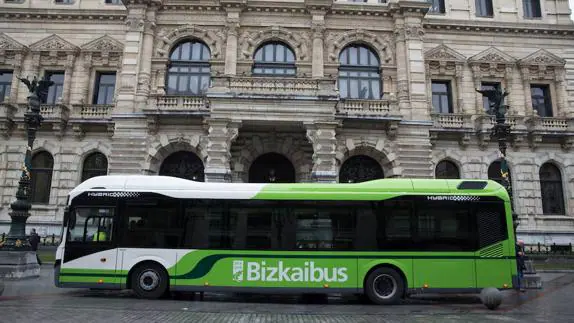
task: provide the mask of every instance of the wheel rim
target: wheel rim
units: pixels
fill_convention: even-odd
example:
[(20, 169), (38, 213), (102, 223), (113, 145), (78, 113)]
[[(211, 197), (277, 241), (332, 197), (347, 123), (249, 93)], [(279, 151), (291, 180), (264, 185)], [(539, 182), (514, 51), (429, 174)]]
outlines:
[(139, 284), (142, 289), (146, 291), (151, 291), (158, 287), (161, 281), (160, 276), (156, 271), (152, 270), (145, 270), (140, 276), (139, 280)]
[(387, 274), (383, 274), (376, 277), (373, 282), (373, 290), (377, 296), (382, 299), (389, 299), (393, 297), (396, 293), (398, 288), (397, 283), (394, 277)]

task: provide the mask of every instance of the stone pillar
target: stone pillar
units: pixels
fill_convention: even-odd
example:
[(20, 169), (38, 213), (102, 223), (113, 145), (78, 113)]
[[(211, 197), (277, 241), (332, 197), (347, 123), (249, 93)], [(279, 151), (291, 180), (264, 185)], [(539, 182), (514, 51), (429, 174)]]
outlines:
[(225, 62), (225, 67), (224, 71), (225, 75), (229, 75), (232, 76), (236, 75), (237, 67), (237, 43), (239, 28), (239, 16), (240, 12), (239, 8), (229, 8), (227, 14), (227, 22), (226, 29), (227, 37), (226, 41)]
[(396, 52), (397, 80), (398, 100), (399, 110), (402, 115), (406, 115), (410, 112), (409, 97), (409, 84), (407, 64), (407, 58), (405, 40), (404, 19), (401, 17), (395, 19), (395, 30)]
[(523, 84), (524, 96), (525, 102), (524, 111), (524, 115), (527, 116), (534, 116), (535, 112), (532, 106), (532, 100), (530, 86), (530, 71), (528, 66), (525, 66), (521, 67), (521, 72)]
[(306, 136), (313, 146), (313, 166), (311, 178), (315, 182), (334, 183), (337, 181), (338, 173), (338, 168), (336, 156), (337, 147), (336, 130), (340, 124), (336, 122), (319, 122), (315, 123), (306, 124)]
[(504, 82), (503, 80), (504, 84), (503, 83), (504, 88), (503, 90), (510, 93), (512, 95), (508, 95), (505, 100), (505, 104), (507, 104), (510, 108), (508, 112), (508, 115), (517, 115), (516, 110), (513, 105), (514, 101), (512, 99), (514, 91), (513, 88), (513, 67), (510, 65), (506, 65), (505, 69)]
[(13, 67), (13, 75), (10, 89), (10, 97), (6, 99), (8, 99), (10, 103), (17, 103), (18, 99), (18, 92), (19, 84), (22, 82), (17, 77), (21, 77), (23, 60), (22, 54), (17, 54), (17, 55), (14, 66)]
[(468, 111), (465, 107), (464, 102), (464, 67), (462, 63), (457, 62), (455, 66), (455, 73), (457, 92), (457, 107), (458, 111), (453, 111), (456, 113), (472, 113), (472, 111)]
[(65, 104), (69, 104), (71, 95), (73, 75), (76, 57), (72, 54), (68, 54), (67, 59), (65, 71), (65, 76), (63, 88), (62, 98), (62, 102)]
[(150, 92), (151, 74), (151, 68), (154, 44), (154, 40), (156, 28), (156, 7), (152, 5), (153, 6), (148, 7), (145, 17), (143, 31), (143, 40), (141, 44), (141, 51), (139, 61), (139, 70), (136, 94), (136, 110), (139, 111), (145, 107)]
[(82, 70), (84, 77), (84, 84), (81, 90), (81, 98), (80, 100), (84, 102), (86, 104), (91, 104), (92, 100), (88, 97), (89, 95), (90, 82), (92, 70), (92, 53), (86, 53), (84, 56), (83, 62), (81, 66), (83, 70)]
[[(482, 74), (481, 76), (480, 66), (477, 64), (471, 66), (473, 74), (474, 89), (476, 90), (480, 90), (482, 86), (481, 87), (481, 82)], [(486, 114), (486, 112), (483, 107), (483, 97), (481, 93), (474, 91), (475, 97), (475, 113), (481, 115)]]
[(313, 33), (313, 39), (312, 62), (312, 77), (317, 78), (322, 78), (324, 75), (324, 43), (323, 43), (325, 27), (324, 26), (324, 12), (313, 13), (312, 29)]
[(556, 81), (557, 103), (557, 110), (555, 116), (558, 117), (567, 117), (568, 115), (566, 109), (567, 105), (566, 104), (567, 100), (566, 85), (566, 76), (564, 70), (559, 69), (555, 72), (557, 73), (556, 77)]
[(128, 12), (125, 24), (126, 24), (125, 44), (121, 69), (117, 83), (117, 103), (114, 113), (132, 113), (136, 110), (134, 108), (136, 89), (136, 85), (138, 82), (138, 72), (139, 74), (138, 62), (141, 62), (141, 54), (143, 51), (142, 42), (143, 44), (143, 34), (145, 22), (144, 18), (146, 9), (146, 5), (127, 5)]
[(233, 121), (228, 119), (211, 119), (206, 120), (208, 143), (206, 148), (207, 156), (205, 163), (205, 182), (231, 182), (231, 166), (230, 162), (231, 158), (231, 144), (237, 137), (239, 132), (240, 122)]

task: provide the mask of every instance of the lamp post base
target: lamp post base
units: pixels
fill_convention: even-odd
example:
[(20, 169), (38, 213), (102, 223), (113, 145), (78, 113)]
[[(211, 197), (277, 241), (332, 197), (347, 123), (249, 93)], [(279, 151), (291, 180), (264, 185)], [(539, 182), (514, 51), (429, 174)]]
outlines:
[(37, 260), (37, 255), (35, 251), (28, 250), (24, 251), (14, 251), (0, 250), (0, 279), (9, 280), (18, 280), (39, 277), (40, 273), (40, 266)]

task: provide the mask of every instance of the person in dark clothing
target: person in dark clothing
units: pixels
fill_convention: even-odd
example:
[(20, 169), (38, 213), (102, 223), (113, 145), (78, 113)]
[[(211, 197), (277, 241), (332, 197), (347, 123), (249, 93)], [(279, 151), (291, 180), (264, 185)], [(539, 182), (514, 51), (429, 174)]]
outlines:
[(39, 258), (37, 253), (39, 242), (40, 244), (40, 238), (35, 229), (32, 229), (31, 232), (29, 240), (33, 251), (37, 252), (36, 253), (37, 260), (39, 265), (42, 265), (40, 258)]
[(516, 259), (517, 263), (518, 279), (518, 288), (521, 292), (525, 292), (525, 290), (523, 286), (522, 287), (522, 282), (524, 275), (524, 270), (526, 270), (525, 260), (524, 249), (524, 243), (522, 240), (518, 240), (516, 246)]

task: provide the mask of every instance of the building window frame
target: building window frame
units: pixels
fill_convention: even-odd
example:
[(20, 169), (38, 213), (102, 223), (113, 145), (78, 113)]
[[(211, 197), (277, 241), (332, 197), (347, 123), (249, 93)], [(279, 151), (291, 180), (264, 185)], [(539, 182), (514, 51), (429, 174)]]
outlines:
[[(188, 96), (203, 96), (209, 89), (212, 81), (211, 76), (212, 67), (211, 62), (212, 55), (210, 47), (206, 43), (199, 39), (193, 38), (187, 38), (177, 43), (171, 48), (166, 72), (165, 85), (167, 95)], [(199, 50), (199, 58), (193, 58), (193, 54), (194, 46), (198, 46)], [(184, 51), (187, 44), (189, 44), (189, 59), (183, 59), (182, 56), (186, 55)], [(180, 86), (180, 82), (185, 82), (187, 85), (185, 90), (179, 90)], [(172, 76), (176, 86), (174, 90), (170, 87)], [(189, 86), (190, 82), (195, 82), (196, 86), (191, 90)], [(174, 59), (174, 54), (179, 57)], [(174, 53), (179, 50), (179, 54)]]
[[(371, 47), (362, 43), (351, 43), (344, 47), (339, 54), (338, 88), (341, 99), (368, 100), (380, 100), (383, 96), (383, 85), (380, 64), (380, 59), (376, 51)], [(353, 64), (350, 56), (352, 48), (357, 51), (357, 63)], [(366, 95), (361, 95), (361, 83), (366, 82), (369, 88)], [(353, 83), (356, 83), (356, 95), (352, 93), (354, 88)], [(361, 58), (367, 58), (366, 64), (363, 63)], [(364, 57), (361, 50), (367, 50)], [(345, 92), (341, 91), (345, 87)]]
[[(52, 182), (54, 167), (54, 158), (52, 154), (46, 150), (42, 150), (33, 154), (31, 157), (31, 167), (30, 171), (31, 175), (30, 192), (30, 202), (33, 204), (49, 204), (50, 200)], [(37, 158), (44, 158), (45, 165), (36, 166)], [(44, 194), (37, 195), (38, 189), (43, 189), (45, 190)], [(43, 180), (38, 179), (40, 174), (43, 174), (47, 177)]]
[(493, 1), (491, 0), (476, 0), (474, 1), (475, 7), (475, 16), (479, 18), (493, 18), (494, 16), (494, 8)]
[[(255, 51), (253, 57), (252, 75), (256, 76), (285, 77), (292, 77), (296, 76), (297, 70), (296, 64), (297, 60), (296, 54), (288, 44), (280, 41), (273, 41), (269, 42), (266, 42), (260, 45)], [(283, 59), (279, 58), (279, 54), (282, 50)], [(272, 59), (266, 58), (269, 54), (273, 55)], [(265, 72), (266, 69), (271, 69), (273, 72)], [(271, 48), (271, 53), (268, 52), (267, 48)], [(257, 57), (261, 54), (261, 58)], [(283, 71), (280, 73), (277, 71)]]
[(2, 81), (0, 78), (0, 103), (10, 100), (11, 92), (12, 94), (11, 89), (14, 77), (14, 71), (9, 69), (0, 69), (0, 76), (2, 76), (6, 74), (10, 74), (10, 80), (8, 81)]
[[(54, 81), (54, 83), (48, 90), (45, 100), (42, 104), (55, 105), (64, 100), (63, 96), (64, 94), (64, 89), (67, 76), (65, 70), (59, 68), (49, 69), (48, 68), (44, 70), (44, 76), (50, 80), (51, 80), (52, 76), (61, 74), (63, 77), (61, 83)], [(59, 92), (59, 97), (58, 95)]]
[(74, 0), (54, 0), (54, 3), (57, 5), (72, 5), (76, 3), (76, 1)]
[[(93, 105), (109, 105), (114, 104), (116, 95), (117, 83), (117, 72), (113, 70), (105, 70), (95, 70), (93, 76), (94, 83), (93, 83), (91, 100)], [(99, 98), (99, 92), (102, 85), (101, 80), (102, 76), (110, 75), (114, 74), (114, 80), (113, 87), (109, 84), (103, 84), (106, 88), (106, 98), (109, 91), (111, 90), (112, 94), (111, 98), (111, 102), (97, 103)]]
[(522, 4), (523, 18), (529, 20), (538, 20), (542, 19), (543, 15), (542, 1), (538, 0), (522, 0)]
[[(88, 154), (87, 154), (82, 162), (82, 168), (81, 172), (80, 183), (92, 177), (104, 175), (107, 175), (109, 169), (108, 167), (109, 163), (106, 155), (99, 151), (94, 151)], [(101, 167), (97, 164), (102, 163)]]
[[(433, 110), (433, 113), (444, 114), (449, 114), (454, 113), (455, 109), (453, 102), (453, 92), (452, 80), (448, 79), (431, 79), (431, 102)], [(435, 95), (440, 95), (441, 99), (446, 93), (447, 99), (447, 111), (442, 111), (442, 99), (438, 101), (440, 106), (437, 111), (437, 109), (435, 106)], [(434, 85), (436, 84), (446, 85), (446, 92), (439, 92), (434, 90)]]
[(428, 12), (429, 14), (442, 15), (446, 14), (446, 7), (445, 0), (428, 0), (429, 4), (431, 5)]
[[(566, 215), (566, 209), (565, 188), (561, 168), (556, 164), (550, 161), (540, 165), (539, 171), (540, 191), (543, 215)], [(543, 178), (543, 171), (546, 166), (556, 172), (554, 178)], [(559, 205), (558, 211), (553, 211), (551, 207), (557, 205)], [(553, 197), (558, 199), (558, 201), (552, 201)]]
[(107, 5), (123, 5), (122, 1), (120, 0), (104, 0), (104, 4)]
[[(481, 82), (481, 90), (485, 90), (490, 89), (486, 87), (491, 87), (494, 89), (501, 89), (503, 85), (503, 80), (498, 80), (482, 79)], [(482, 96), (482, 111), (483, 111), (488, 114), (490, 110), (490, 101), (486, 96)]]
[[(533, 111), (536, 111), (537, 115), (543, 117), (547, 117), (551, 118), (556, 115), (554, 106), (553, 102), (553, 98), (555, 98), (554, 92), (552, 84), (545, 82), (531, 82), (530, 85), (530, 96), (532, 104), (529, 108)], [(536, 108), (535, 103), (534, 96), (532, 92), (534, 87), (543, 89), (543, 94), (545, 102), (544, 103), (544, 113), (540, 113), (540, 111)]]

